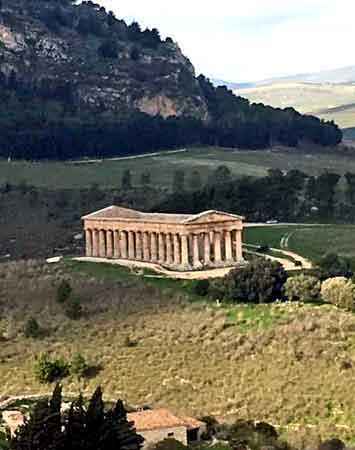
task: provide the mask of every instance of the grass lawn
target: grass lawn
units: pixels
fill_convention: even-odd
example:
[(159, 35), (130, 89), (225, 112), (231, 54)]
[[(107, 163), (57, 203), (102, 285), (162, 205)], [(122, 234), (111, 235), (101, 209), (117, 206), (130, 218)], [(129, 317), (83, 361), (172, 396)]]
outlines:
[(262, 245), (266, 245), (277, 248), (281, 248), (281, 241), (288, 238), (286, 250), (288, 249), (297, 253), (314, 261), (318, 259), (328, 252), (334, 252), (351, 259), (355, 261), (355, 242), (354, 238), (355, 232), (355, 226), (351, 225), (338, 225), (324, 226), (320, 225), (318, 226), (290, 226), (254, 227), (246, 228), (244, 232), (244, 240), (246, 244)]
[(227, 166), (236, 177), (248, 175), (257, 177), (266, 175), (269, 168), (278, 168), (283, 170), (298, 169), (310, 174), (318, 174), (326, 170), (330, 170), (343, 174), (348, 171), (355, 172), (355, 156), (331, 152), (309, 154), (295, 150), (291, 151), (238, 151), (230, 149), (210, 148), (203, 149), (191, 149), (184, 153), (167, 153), (157, 156), (149, 156), (142, 158), (118, 161), (105, 161), (89, 164), (74, 164), (67, 162), (46, 162), (0, 161), (0, 185), (6, 182), (19, 183), (24, 180), (29, 184), (40, 187), (59, 188), (77, 188), (88, 187), (95, 182), (103, 188), (116, 188), (120, 186), (123, 172), (127, 169), (131, 170), (134, 185), (139, 185), (141, 174), (146, 171), (151, 174), (152, 183), (166, 188), (171, 188), (173, 173), (178, 169), (183, 169), (188, 177), (193, 170), (198, 169), (204, 182), (217, 166), (223, 164)]

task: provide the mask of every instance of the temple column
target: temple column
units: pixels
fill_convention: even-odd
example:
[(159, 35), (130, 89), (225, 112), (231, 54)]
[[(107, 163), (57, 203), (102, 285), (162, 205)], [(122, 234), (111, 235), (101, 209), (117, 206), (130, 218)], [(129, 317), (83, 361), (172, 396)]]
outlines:
[(211, 263), (210, 252), (210, 237), (209, 233), (205, 233), (204, 236), (204, 265), (208, 265)]
[(181, 238), (181, 265), (186, 268), (190, 267), (189, 266), (188, 244), (188, 236), (186, 235), (182, 235)]
[(120, 254), (120, 232), (117, 230), (116, 229), (113, 233), (114, 243), (114, 257), (115, 259), (119, 259), (121, 255)]
[(126, 259), (128, 258), (127, 245), (127, 233), (126, 231), (122, 231), (120, 234), (120, 256), (122, 259)]
[(93, 230), (93, 257), (98, 257), (99, 255), (99, 234), (98, 230)]
[(99, 257), (105, 258), (106, 256), (106, 233), (104, 230), (100, 230), (99, 233)]
[(167, 234), (166, 235), (166, 261), (169, 265), (173, 264), (173, 256), (172, 241), (171, 234), (169, 233)]
[(232, 249), (232, 240), (231, 231), (226, 231), (225, 234), (225, 254), (226, 262), (231, 263), (233, 262)]
[(199, 268), (202, 266), (199, 257), (199, 236), (198, 234), (194, 234), (193, 237), (193, 267), (195, 268)]
[(113, 233), (110, 229), (106, 234), (107, 238), (107, 243), (106, 241), (107, 247), (106, 252), (107, 258), (112, 258), (113, 256)]
[(151, 233), (151, 237), (150, 242), (151, 240), (151, 261), (153, 262), (157, 262), (158, 258), (157, 251), (157, 237), (156, 233)]
[(164, 263), (165, 261), (165, 250), (164, 239), (164, 235), (163, 233), (159, 233), (158, 237), (159, 255), (159, 261), (160, 263)]
[(128, 259), (130, 260), (134, 260), (135, 258), (135, 242), (134, 238), (135, 238), (134, 234), (136, 234), (132, 231), (129, 231), (128, 234)]
[(214, 235), (214, 263), (218, 265), (219, 264), (220, 264), (222, 260), (221, 247), (221, 236), (220, 232), (215, 232)]
[(85, 230), (86, 248), (86, 256), (89, 257), (93, 256), (93, 234), (91, 230), (87, 229)]
[(149, 236), (148, 232), (144, 232), (143, 235), (143, 257), (144, 261), (150, 261), (149, 241)]
[(236, 261), (238, 262), (242, 262), (244, 261), (243, 257), (242, 246), (242, 231), (240, 230), (236, 230), (236, 240), (235, 244), (236, 256)]
[(178, 234), (174, 234), (173, 236), (173, 240), (174, 262), (175, 265), (179, 265), (181, 262), (181, 255), (179, 238)]
[(137, 232), (136, 235), (136, 259), (138, 260), (142, 260), (143, 258), (142, 240), (142, 234), (141, 232)]

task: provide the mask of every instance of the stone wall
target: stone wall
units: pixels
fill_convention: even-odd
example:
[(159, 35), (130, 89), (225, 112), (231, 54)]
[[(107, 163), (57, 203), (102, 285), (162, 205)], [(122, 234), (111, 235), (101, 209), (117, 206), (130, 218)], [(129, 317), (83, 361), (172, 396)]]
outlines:
[(172, 428), (163, 428), (152, 430), (138, 431), (139, 434), (143, 436), (145, 440), (144, 447), (146, 448), (153, 444), (157, 443), (165, 439), (170, 438), (177, 440), (181, 442), (185, 445), (187, 445), (187, 432), (186, 427), (174, 427)]

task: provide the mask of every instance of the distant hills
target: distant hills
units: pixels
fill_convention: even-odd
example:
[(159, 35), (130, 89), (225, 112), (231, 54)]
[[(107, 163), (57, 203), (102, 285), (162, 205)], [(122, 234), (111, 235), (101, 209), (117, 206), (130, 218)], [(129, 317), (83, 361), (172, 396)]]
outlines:
[[(339, 69), (323, 71), (318, 72), (266, 79), (261, 81), (248, 83), (224, 83), (238, 95), (247, 98), (254, 103), (263, 103), (263, 104), (281, 108), (293, 107), (301, 113), (315, 115), (326, 120), (333, 120), (343, 129), (355, 127), (355, 66), (348, 66)], [(224, 84), (220, 81), (214, 79), (214, 84), (219, 83)]]

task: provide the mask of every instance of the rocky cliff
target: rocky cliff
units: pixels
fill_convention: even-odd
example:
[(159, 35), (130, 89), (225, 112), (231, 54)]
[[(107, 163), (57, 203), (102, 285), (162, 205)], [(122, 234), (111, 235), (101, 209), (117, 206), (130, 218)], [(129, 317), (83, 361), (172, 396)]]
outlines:
[(151, 115), (174, 116), (188, 115), (203, 120), (208, 119), (208, 111), (191, 63), (182, 53), (177, 44), (169, 38), (162, 42), (157, 30), (141, 30), (136, 23), (129, 25), (93, 2), (87, 2), (77, 5), (68, 0), (0, 0), (0, 75), (6, 83), (18, 83), (47, 97), (63, 96), (70, 97), (74, 105), (102, 114), (120, 116), (136, 109)]

